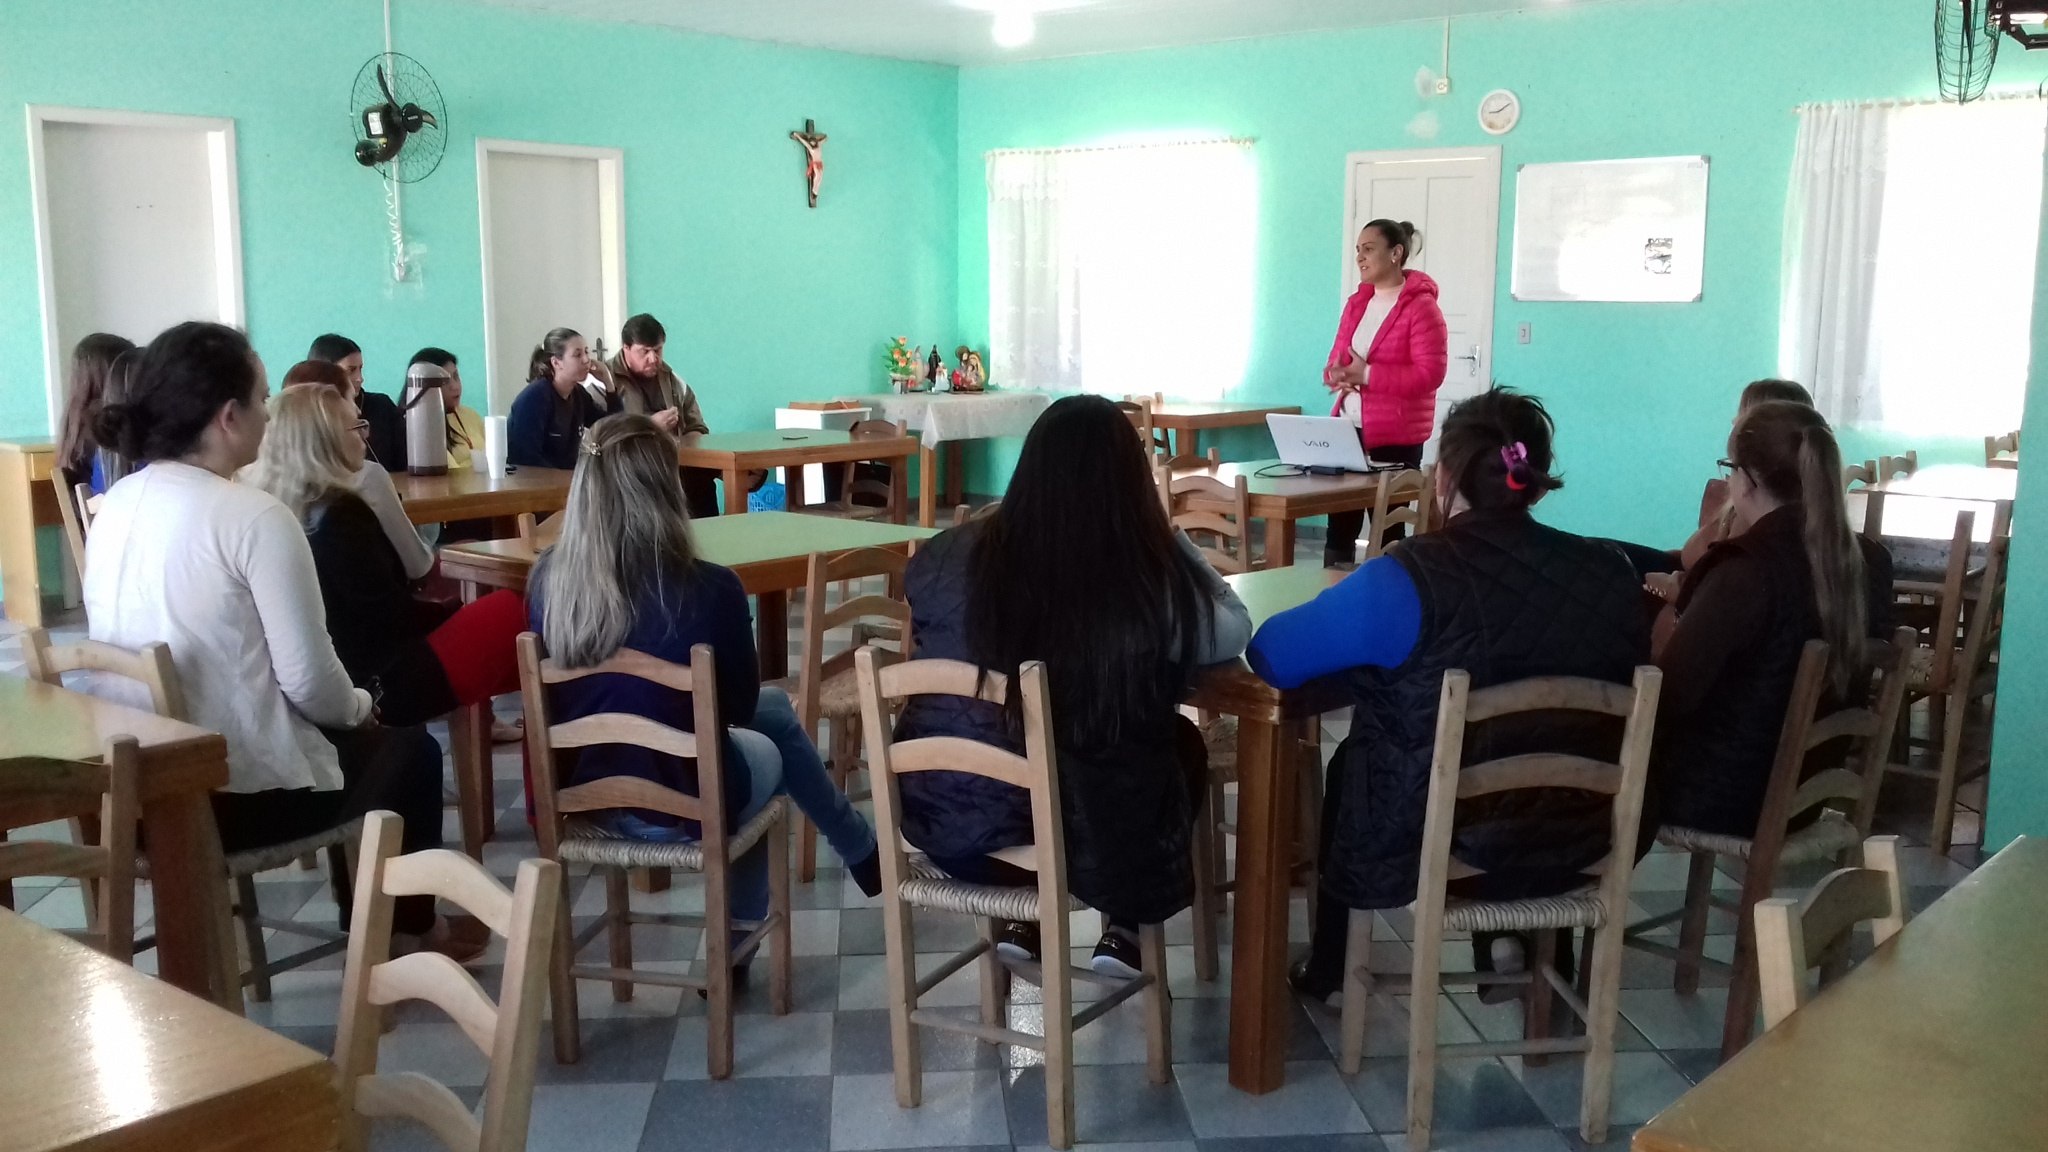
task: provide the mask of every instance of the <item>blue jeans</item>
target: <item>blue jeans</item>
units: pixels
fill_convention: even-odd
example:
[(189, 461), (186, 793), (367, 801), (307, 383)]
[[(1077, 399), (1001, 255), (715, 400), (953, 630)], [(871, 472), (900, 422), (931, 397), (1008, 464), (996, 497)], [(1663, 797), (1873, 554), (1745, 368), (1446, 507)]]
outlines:
[[(788, 695), (777, 688), (762, 688), (752, 725), (729, 730), (750, 775), (749, 798), (738, 819), (742, 825), (759, 813), (774, 796), (785, 794), (814, 822), (837, 853), (848, 863), (860, 860), (876, 851), (873, 829), (830, 778), (812, 740), (802, 728)], [(731, 869), (732, 915), (738, 920), (761, 920), (768, 914), (768, 859), (764, 843), (743, 855)], [(690, 839), (680, 828), (651, 824), (622, 809), (604, 813), (605, 822), (615, 834), (652, 842), (673, 843)]]

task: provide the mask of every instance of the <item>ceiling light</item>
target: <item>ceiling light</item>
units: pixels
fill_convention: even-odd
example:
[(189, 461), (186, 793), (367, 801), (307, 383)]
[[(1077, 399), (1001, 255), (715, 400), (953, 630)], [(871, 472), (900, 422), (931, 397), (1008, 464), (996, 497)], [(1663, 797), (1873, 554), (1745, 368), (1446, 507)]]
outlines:
[(994, 15), (992, 34), (995, 44), (1006, 49), (1020, 48), (1030, 43), (1035, 37), (1035, 17), (1029, 9), (1002, 9)]

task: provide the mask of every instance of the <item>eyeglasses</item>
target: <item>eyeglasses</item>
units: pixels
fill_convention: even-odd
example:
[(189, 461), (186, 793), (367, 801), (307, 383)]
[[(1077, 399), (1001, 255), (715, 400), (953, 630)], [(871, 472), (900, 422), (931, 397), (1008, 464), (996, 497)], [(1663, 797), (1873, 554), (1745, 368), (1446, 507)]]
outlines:
[(350, 430), (368, 439), (371, 426), (367, 420), (360, 420), (350, 425)]
[(1724, 458), (1717, 461), (1723, 479), (1730, 478), (1735, 471), (1740, 470), (1742, 466), (1733, 461)]

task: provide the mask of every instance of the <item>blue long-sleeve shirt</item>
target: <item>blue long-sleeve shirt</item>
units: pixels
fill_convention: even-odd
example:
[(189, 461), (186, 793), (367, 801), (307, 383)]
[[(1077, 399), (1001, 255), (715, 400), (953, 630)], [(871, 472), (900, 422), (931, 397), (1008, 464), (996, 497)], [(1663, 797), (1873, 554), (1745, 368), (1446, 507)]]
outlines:
[(606, 409), (580, 385), (573, 388), (565, 399), (556, 392), (552, 379), (540, 378), (530, 382), (513, 401), (507, 421), (507, 462), (516, 467), (542, 467), (573, 471), (584, 430), (606, 415)]
[(1257, 630), (1246, 655), (1251, 667), (1263, 680), (1281, 689), (1292, 689), (1317, 678), (1361, 666), (1394, 667), (1408, 660), (1418, 640), (1421, 623), (1421, 603), (1415, 584), (1405, 568), (1393, 557), (1382, 555), (1362, 564), (1355, 572), (1311, 601), (1270, 618)]

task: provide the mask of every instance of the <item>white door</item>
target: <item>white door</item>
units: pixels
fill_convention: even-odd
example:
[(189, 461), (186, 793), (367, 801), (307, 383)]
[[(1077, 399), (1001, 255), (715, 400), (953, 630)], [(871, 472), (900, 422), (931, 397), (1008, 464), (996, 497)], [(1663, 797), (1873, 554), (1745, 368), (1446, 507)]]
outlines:
[[(1359, 282), (1353, 251), (1358, 230), (1369, 221), (1382, 218), (1411, 222), (1422, 236), (1418, 251), (1411, 254), (1408, 267), (1426, 272), (1440, 284), (1440, 304), (1447, 322), (1449, 362), (1446, 379), (1438, 394), (1435, 427), (1439, 430), (1451, 405), (1489, 388), (1499, 222), (1500, 149), (1494, 148), (1355, 153), (1348, 157), (1346, 223), (1342, 249), (1343, 293), (1347, 298)], [(1434, 433), (1426, 457), (1434, 457)]]
[(71, 350), (80, 338), (103, 330), (144, 345), (165, 328), (191, 319), (243, 324), (243, 301), (232, 121), (32, 106), (29, 120), (32, 178), (46, 352), (47, 395), (54, 434), (65, 399)]
[(595, 352), (601, 340), (609, 354), (615, 347), (624, 318), (622, 154), (616, 150), (479, 140), (478, 161), (484, 283), (486, 366), (490, 412), (504, 414), (526, 380), (531, 351), (553, 328), (568, 327), (581, 333)]

